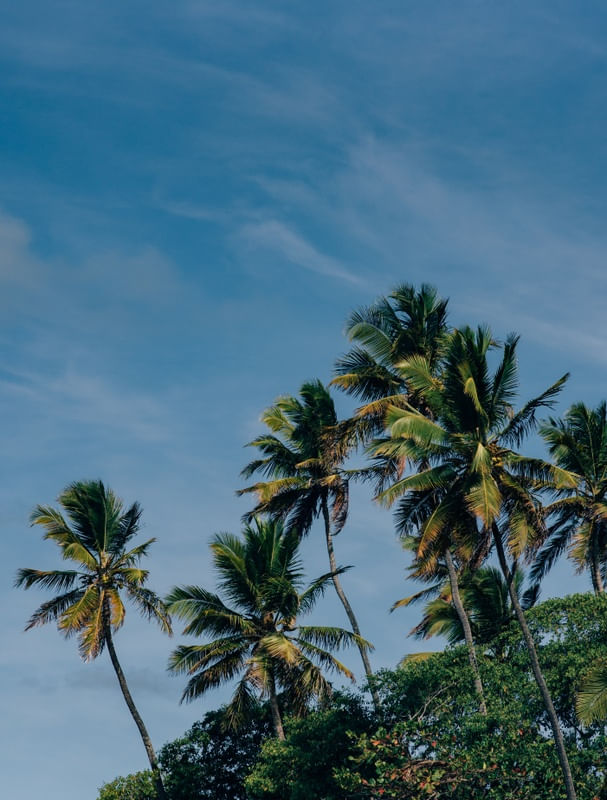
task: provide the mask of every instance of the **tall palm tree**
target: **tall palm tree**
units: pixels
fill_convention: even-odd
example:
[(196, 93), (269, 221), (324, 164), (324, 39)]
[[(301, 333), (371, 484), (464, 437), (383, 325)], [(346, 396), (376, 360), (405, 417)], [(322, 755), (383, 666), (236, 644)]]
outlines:
[(58, 630), (65, 636), (78, 635), (80, 656), (86, 661), (97, 658), (106, 646), (126, 703), (140, 733), (150, 764), (159, 798), (166, 798), (157, 758), (149, 735), (132, 697), (114, 647), (113, 635), (123, 624), (126, 615), (122, 594), (136, 606), (143, 616), (158, 623), (164, 632), (171, 634), (170, 618), (164, 603), (145, 585), (149, 572), (138, 565), (155, 539), (151, 539), (130, 549), (126, 546), (138, 532), (141, 513), (139, 504), (135, 503), (125, 510), (122, 501), (100, 481), (80, 481), (70, 485), (57, 498), (66, 515), (51, 506), (37, 506), (31, 516), (31, 524), (40, 525), (46, 530), (43, 538), (57, 543), (64, 559), (75, 562), (77, 569), (44, 571), (26, 568), (18, 570), (16, 585), (28, 589), (33, 586), (62, 592), (50, 600), (42, 603), (29, 619), (26, 630), (51, 622), (57, 622)]
[[(330, 569), (335, 590), (345, 610), (353, 632), (360, 638), (361, 633), (357, 618), (341, 584), (334, 549), (334, 537), (341, 532), (347, 520), (349, 492), (349, 476), (343, 465), (349, 449), (334, 434), (338, 419), (333, 400), (329, 392), (319, 380), (304, 383), (300, 390), (300, 399), (292, 396), (282, 396), (262, 414), (262, 420), (270, 430), (248, 444), (259, 449), (262, 457), (251, 462), (241, 471), (245, 479), (259, 473), (266, 478), (238, 492), (239, 495), (253, 493), (257, 495), (258, 502), (252, 511), (245, 515), (245, 521), (260, 513), (269, 514), (272, 518), (285, 520), (288, 528), (296, 530), (300, 536), (306, 535), (317, 518), (322, 517)], [(373, 674), (366, 647), (361, 644), (359, 650), (376, 708), (379, 711), (379, 696), (373, 685)]]
[(589, 570), (595, 594), (605, 592), (603, 573), (607, 564), (607, 405), (604, 401), (594, 409), (589, 409), (582, 403), (573, 404), (562, 419), (551, 418), (539, 427), (539, 431), (547, 444), (555, 463), (570, 474), (572, 485), (567, 487), (552, 486), (557, 498), (545, 509), (555, 521), (549, 528), (549, 535), (534, 564), (532, 576), (539, 581), (566, 548), (578, 571)]
[(227, 718), (232, 727), (238, 727), (246, 718), (258, 694), (269, 699), (275, 731), (278, 739), (285, 739), (279, 697), (281, 691), (289, 709), (302, 714), (311, 700), (326, 699), (332, 690), (321, 669), (339, 673), (353, 680), (353, 674), (329, 652), (354, 643), (365, 649), (371, 646), (355, 634), (337, 627), (299, 625), (298, 617), (311, 611), (334, 574), (324, 574), (304, 589), (301, 565), (298, 555), (299, 535), (296, 529), (285, 530), (279, 521), (263, 521), (258, 518), (245, 528), (242, 539), (227, 533), (215, 535), (211, 543), (214, 566), (219, 575), (219, 586), (229, 605), (217, 594), (196, 586), (175, 587), (167, 598), (170, 611), (187, 623), (183, 633), (197, 636), (208, 635), (212, 640), (204, 644), (179, 646), (171, 655), (169, 667), (171, 671), (190, 675), (181, 700), (191, 701), (208, 690), (241, 676), (227, 711)]
[[(468, 509), (479, 520), (479, 535), (491, 536), (530, 658), (533, 673), (548, 713), (569, 800), (576, 796), (561, 729), (539, 662), (535, 645), (514, 587), (513, 572), (520, 557), (539, 542), (545, 533), (542, 508), (531, 490), (535, 480), (550, 480), (561, 486), (571, 486), (571, 479), (566, 471), (537, 459), (526, 458), (515, 450), (535, 424), (538, 410), (552, 404), (567, 376), (563, 377), (547, 390), (515, 412), (512, 405), (518, 388), (516, 353), (518, 337), (510, 336), (500, 348), (502, 357), (492, 373), (487, 353), (498, 346), (487, 328), (465, 328), (452, 334), (439, 374), (422, 357), (415, 357), (402, 367), (409, 381), (431, 410), (431, 418), (412, 408), (391, 407), (387, 417), (393, 450), (398, 444), (403, 457), (422, 448), (426, 450), (427, 468), (401, 478), (381, 494), (381, 498), (388, 505), (406, 493), (432, 492), (436, 500), (421, 529), (420, 555), (435, 542), (449, 536), (462, 509)], [(508, 564), (506, 550), (514, 561), (512, 569)]]
[[(438, 370), (449, 335), (447, 316), (448, 300), (441, 298), (434, 287), (423, 283), (418, 291), (410, 284), (401, 284), (387, 297), (382, 297), (370, 306), (354, 311), (347, 322), (346, 333), (355, 346), (336, 363), (336, 376), (332, 382), (348, 393), (365, 401), (351, 420), (341, 424), (339, 433), (352, 442), (367, 442), (374, 436), (384, 431), (386, 414), (391, 406), (412, 407), (430, 417), (433, 413), (401, 367), (413, 358), (423, 358), (431, 371)], [(358, 479), (374, 481), (378, 492), (401, 476), (409, 460), (422, 469), (425, 465), (423, 449), (415, 453), (411, 450), (405, 455), (390, 447), (389, 440), (376, 438), (370, 465), (354, 473)], [(475, 646), (469, 622), (459, 594), (457, 572), (451, 547), (444, 550), (444, 559), (452, 589), (453, 603), (464, 631), (481, 713), (487, 713)], [(397, 528), (402, 537), (404, 527), (411, 527), (411, 518), (407, 523), (407, 514), (402, 515), (397, 511)], [(426, 562), (421, 568), (424, 572), (430, 566)], [(434, 501), (429, 496), (425, 505)]]

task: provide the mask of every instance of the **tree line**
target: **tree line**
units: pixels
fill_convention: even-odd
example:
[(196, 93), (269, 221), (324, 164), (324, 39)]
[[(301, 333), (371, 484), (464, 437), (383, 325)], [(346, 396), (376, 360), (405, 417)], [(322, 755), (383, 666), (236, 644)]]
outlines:
[[(442, 797), (460, 790), (471, 796), (523, 796), (520, 782), (500, 795), (487, 794), (508, 782), (500, 767), (487, 770), (495, 746), (490, 736), (511, 734), (514, 712), (523, 716), (514, 752), (552, 752), (558, 769), (549, 773), (557, 797), (592, 797), (580, 774), (579, 743), (597, 743), (592, 723), (607, 716), (607, 667), (599, 646), (593, 662), (584, 663), (585, 682), (578, 686), (569, 666), (569, 685), (555, 691), (543, 657), (545, 629), (532, 623), (541, 580), (564, 552), (580, 571), (588, 572), (596, 598), (603, 602), (607, 565), (607, 408), (604, 402), (593, 409), (577, 402), (560, 418), (549, 415), (568, 376), (561, 376), (541, 394), (519, 405), (518, 336), (497, 340), (487, 326), (454, 328), (448, 321), (448, 302), (431, 286), (405, 286), (351, 314), (345, 329), (352, 348), (338, 360), (329, 387), (318, 380), (304, 382), (297, 396), (282, 395), (262, 414), (263, 432), (250, 443), (256, 457), (241, 472), (247, 484), (237, 494), (254, 497), (240, 535), (218, 534), (210, 541), (211, 556), (218, 580), (217, 592), (198, 586), (175, 587), (163, 600), (147, 587), (148, 572), (139, 565), (154, 540), (132, 546), (142, 514), (137, 502), (127, 508), (101, 480), (74, 482), (59, 495), (60, 508), (37, 506), (31, 519), (77, 568), (66, 570), (19, 570), (17, 585), (60, 591), (34, 611), (27, 628), (54, 621), (65, 636), (78, 635), (81, 658), (90, 661), (107, 649), (125, 700), (145, 745), (155, 797), (168, 798), (162, 767), (132, 697), (116, 653), (114, 635), (125, 619), (125, 598), (169, 634), (172, 616), (186, 623), (183, 633), (203, 641), (176, 647), (168, 668), (187, 677), (182, 699), (191, 701), (223, 683), (236, 683), (231, 701), (221, 712), (221, 731), (246, 730), (266, 706), (275, 740), (257, 748), (261, 760), (242, 784), (251, 797), (272, 797), (270, 776), (295, 733), (335, 716), (353, 727), (347, 765), (336, 750), (329, 770), (336, 794), (307, 795), (320, 797)], [(443, 654), (409, 660), (391, 676), (374, 673), (370, 658), (371, 644), (362, 634), (335, 552), (335, 538), (346, 527), (351, 482), (369, 482), (377, 502), (393, 510), (396, 530), (410, 556), (409, 576), (424, 586), (392, 607), (425, 601), (423, 617), (413, 634), (423, 638), (440, 633), (463, 645)], [(357, 647), (373, 705), (333, 693), (329, 675), (354, 676), (337, 654), (343, 647)], [(298, 552), (301, 539), (314, 529), (319, 520), (328, 557), (328, 572), (307, 583)], [(350, 622), (350, 629), (301, 623), (332, 584)], [(497, 676), (509, 660), (516, 663), (520, 682), (534, 697), (535, 718), (530, 721), (519, 698), (505, 710)], [(447, 758), (441, 737), (458, 723), (453, 683), (463, 704), (469, 747)], [(337, 387), (361, 404), (349, 419), (339, 420), (331, 391)], [(546, 458), (532, 457), (522, 450), (528, 435), (537, 430), (547, 446)], [(559, 705), (564, 697), (578, 708), (571, 721)], [(377, 781), (383, 764), (394, 764), (390, 780)], [(353, 469), (351, 456), (363, 451), (366, 464)], [(522, 561), (530, 564), (528, 587), (523, 591)], [(598, 782), (604, 768), (596, 762), (589, 767)], [(425, 731), (439, 720), (441, 726), (427, 738)], [(471, 754), (486, 767), (471, 767)], [(504, 684), (514, 687), (512, 669)], [(398, 695), (399, 712), (390, 711)]]

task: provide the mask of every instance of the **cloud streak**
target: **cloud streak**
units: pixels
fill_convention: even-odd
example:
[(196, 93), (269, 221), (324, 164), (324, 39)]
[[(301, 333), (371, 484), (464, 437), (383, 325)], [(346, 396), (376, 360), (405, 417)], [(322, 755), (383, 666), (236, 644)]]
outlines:
[(239, 231), (239, 238), (247, 244), (250, 249), (271, 252), (283, 258), (286, 262), (318, 274), (350, 283), (359, 286), (364, 284), (364, 280), (338, 260), (318, 250), (315, 246), (286, 224), (275, 219), (270, 219), (258, 222), (251, 222), (242, 226)]

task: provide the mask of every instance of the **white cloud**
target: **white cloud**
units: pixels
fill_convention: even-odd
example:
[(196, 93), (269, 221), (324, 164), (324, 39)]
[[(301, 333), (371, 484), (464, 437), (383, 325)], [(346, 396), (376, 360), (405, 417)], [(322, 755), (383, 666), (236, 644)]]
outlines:
[(251, 248), (264, 250), (276, 253), (290, 263), (319, 274), (338, 279), (354, 284), (362, 284), (364, 279), (350, 270), (338, 260), (319, 251), (316, 247), (287, 225), (275, 219), (269, 219), (264, 221), (247, 223), (240, 228), (239, 235)]

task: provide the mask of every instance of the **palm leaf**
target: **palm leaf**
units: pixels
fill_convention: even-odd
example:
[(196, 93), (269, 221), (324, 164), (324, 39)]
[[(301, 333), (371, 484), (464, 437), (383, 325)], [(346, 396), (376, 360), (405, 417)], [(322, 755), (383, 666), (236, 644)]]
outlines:
[(586, 725), (596, 721), (603, 721), (607, 716), (607, 662), (603, 659), (596, 662), (583, 679), (576, 701), (576, 708), (579, 719)]

